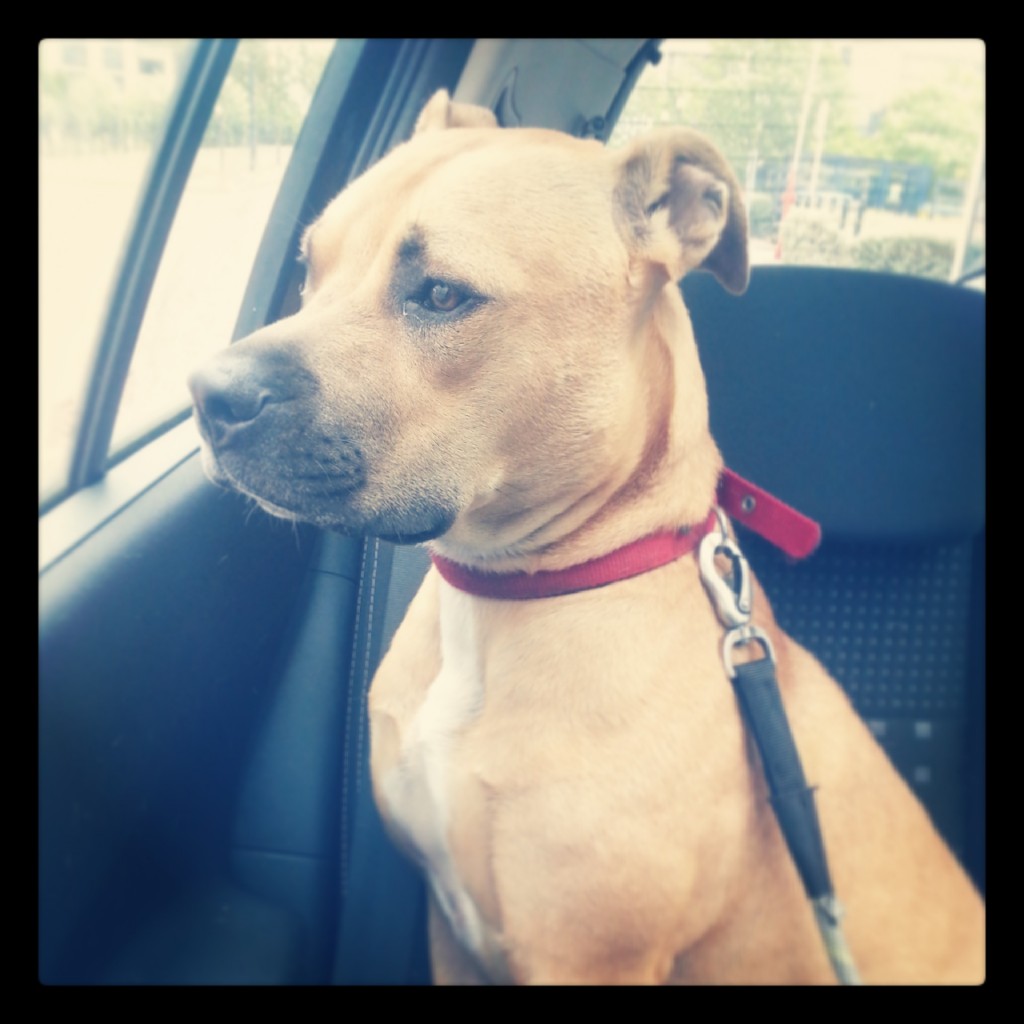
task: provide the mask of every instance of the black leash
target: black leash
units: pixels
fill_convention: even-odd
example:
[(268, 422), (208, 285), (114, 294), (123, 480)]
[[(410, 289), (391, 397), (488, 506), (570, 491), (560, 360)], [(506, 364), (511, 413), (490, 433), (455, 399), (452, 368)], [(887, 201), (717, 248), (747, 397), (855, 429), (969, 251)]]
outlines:
[[(811, 904), (832, 967), (841, 984), (861, 984), (841, 927), (842, 910), (833, 889), (812, 788), (808, 787), (799, 755), (785, 712), (777, 682), (774, 652), (767, 634), (750, 623), (752, 605), (749, 566), (737, 545), (728, 536), (723, 517), (719, 516), (719, 531), (709, 533), (700, 544), (699, 561), (702, 579), (720, 618), (727, 630), (723, 650), (723, 664), (736, 692), (743, 717), (758, 749), (774, 812)], [(734, 650), (758, 642), (765, 656), (734, 667)], [(723, 578), (715, 564), (715, 556), (726, 556), (732, 563), (731, 571)]]

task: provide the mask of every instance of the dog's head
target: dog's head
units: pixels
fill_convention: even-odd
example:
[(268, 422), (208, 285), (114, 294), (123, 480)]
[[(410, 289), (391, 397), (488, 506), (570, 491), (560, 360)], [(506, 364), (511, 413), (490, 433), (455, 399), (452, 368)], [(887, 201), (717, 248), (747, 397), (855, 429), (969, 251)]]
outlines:
[[(550, 130), (498, 128), (490, 111), (455, 103), (442, 91), (427, 104), (413, 136), (346, 188), (303, 235), (301, 248), (307, 274), (301, 309), (222, 352), (191, 379), (207, 472), (214, 480), (247, 494), (275, 515), (412, 542), (446, 535), (467, 550), (508, 550), (546, 536), (544, 524), (582, 511), (623, 483), (649, 443), (651, 404), (663, 404), (663, 382), (648, 378), (671, 373), (674, 318), (686, 318), (674, 282), (691, 269), (704, 266), (735, 292), (747, 282), (746, 223), (737, 182), (718, 152), (698, 134), (682, 130), (650, 136), (619, 151)], [(707, 430), (701, 379), (690, 402), (694, 431)]]

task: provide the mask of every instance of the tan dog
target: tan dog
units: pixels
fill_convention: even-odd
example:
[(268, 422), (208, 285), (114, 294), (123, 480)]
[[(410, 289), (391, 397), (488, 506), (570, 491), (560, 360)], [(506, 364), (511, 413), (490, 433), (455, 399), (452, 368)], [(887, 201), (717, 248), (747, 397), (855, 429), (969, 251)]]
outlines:
[[(747, 285), (746, 224), (737, 182), (714, 147), (692, 131), (667, 131), (611, 153), (599, 144), (544, 130), (497, 130), (490, 112), (457, 104), (440, 92), (425, 109), (414, 136), (341, 193), (306, 234), (307, 285), (302, 310), (227, 351), (193, 381), (209, 472), (276, 514), (403, 541), (430, 541), (432, 550), (465, 565), (528, 573), (576, 565), (657, 531), (703, 522), (712, 506), (722, 461), (709, 433), (705, 382), (676, 280), (701, 265), (736, 292)], [(439, 981), (809, 983), (834, 980), (811, 913), (766, 798), (764, 782), (721, 662), (721, 627), (690, 556), (611, 586), (547, 600), (505, 601), (469, 596), (429, 572), (376, 676), (370, 699), (373, 787), (389, 829), (430, 878), (433, 970)], [(812, 657), (776, 629), (763, 593), (755, 587), (754, 620), (774, 641), (782, 693), (818, 807), (849, 944), (865, 982), (980, 982), (985, 975), (982, 901), (839, 689)]]

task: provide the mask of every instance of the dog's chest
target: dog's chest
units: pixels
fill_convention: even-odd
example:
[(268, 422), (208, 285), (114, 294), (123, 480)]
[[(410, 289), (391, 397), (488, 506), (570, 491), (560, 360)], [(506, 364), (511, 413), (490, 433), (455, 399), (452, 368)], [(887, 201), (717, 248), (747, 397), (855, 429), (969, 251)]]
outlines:
[(483, 699), (482, 665), (476, 626), (469, 596), (445, 586), (441, 594), (441, 669), (426, 691), (426, 696), (410, 722), (402, 742), (398, 763), (383, 781), (383, 793), (389, 815), (424, 861), (435, 897), (464, 944), (478, 952), (486, 941), (485, 925), (460, 878), (451, 849), (453, 747), (459, 735), (478, 713)]

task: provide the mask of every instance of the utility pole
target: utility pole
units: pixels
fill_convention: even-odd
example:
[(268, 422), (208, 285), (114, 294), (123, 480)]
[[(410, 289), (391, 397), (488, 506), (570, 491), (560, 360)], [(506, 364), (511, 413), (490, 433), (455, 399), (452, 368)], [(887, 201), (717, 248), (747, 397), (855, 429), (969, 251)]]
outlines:
[(248, 89), (249, 123), (250, 165), (250, 171), (255, 170), (256, 162), (256, 137), (255, 112), (254, 54), (250, 48), (248, 67)]
[(949, 280), (954, 283), (962, 276), (967, 250), (973, 230), (980, 200), (981, 188), (985, 170), (985, 130), (983, 125), (971, 172), (964, 206), (965, 216), (964, 228), (957, 242)]
[(786, 188), (783, 195), (780, 222), (780, 240), (776, 252), (776, 259), (781, 259), (781, 227), (789, 211), (795, 202), (798, 171), (815, 84), (821, 49), (821, 40), (814, 40), (810, 67), (807, 78), (799, 116), (797, 138), (793, 157), (788, 174)]
[(818, 187), (825, 132), (829, 110), (829, 103), (828, 99), (823, 99), (818, 106), (815, 125), (815, 134), (814, 153), (809, 190), (810, 203), (813, 205)]

